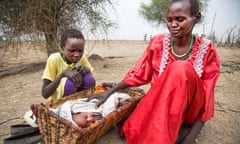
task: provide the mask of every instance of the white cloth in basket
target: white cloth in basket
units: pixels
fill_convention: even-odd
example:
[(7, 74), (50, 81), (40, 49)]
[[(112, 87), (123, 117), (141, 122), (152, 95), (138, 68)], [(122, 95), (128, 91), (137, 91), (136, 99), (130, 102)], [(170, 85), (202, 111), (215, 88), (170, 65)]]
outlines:
[(112, 112), (117, 110), (118, 105), (122, 102), (131, 98), (127, 93), (122, 93), (116, 92), (109, 96), (109, 97), (103, 104), (98, 107), (97, 108), (96, 102), (99, 100), (95, 99), (91, 100), (92, 101), (87, 101), (87, 98), (72, 100), (67, 101), (55, 109), (50, 108), (50, 110), (62, 117), (70, 121), (74, 124), (76, 124), (75, 123), (72, 118), (72, 114), (82, 112), (90, 112), (99, 113), (104, 117), (105, 117)]

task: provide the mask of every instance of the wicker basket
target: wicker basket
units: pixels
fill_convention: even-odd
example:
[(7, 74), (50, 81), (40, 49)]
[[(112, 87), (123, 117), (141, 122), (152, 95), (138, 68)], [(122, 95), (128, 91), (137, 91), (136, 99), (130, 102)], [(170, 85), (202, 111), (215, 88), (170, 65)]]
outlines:
[(95, 92), (92, 90), (82, 91), (57, 101), (50, 101), (45, 104), (35, 104), (31, 105), (31, 109), (36, 116), (38, 120), (38, 126), (40, 130), (42, 143), (45, 144), (53, 143), (56, 144), (71, 144), (69, 143), (76, 144), (90, 144), (103, 135), (111, 129), (117, 124), (122, 121), (126, 119), (133, 110), (139, 101), (144, 95), (143, 90), (138, 88), (130, 88), (119, 91), (127, 93), (137, 101), (130, 102), (118, 108), (118, 110), (111, 113), (105, 118), (103, 118), (90, 125), (89, 127), (83, 129), (83, 131), (72, 131), (72, 126), (71, 122), (64, 119), (56, 115), (49, 111), (48, 107), (56, 108), (60, 104), (68, 100), (72, 100), (89, 96)]

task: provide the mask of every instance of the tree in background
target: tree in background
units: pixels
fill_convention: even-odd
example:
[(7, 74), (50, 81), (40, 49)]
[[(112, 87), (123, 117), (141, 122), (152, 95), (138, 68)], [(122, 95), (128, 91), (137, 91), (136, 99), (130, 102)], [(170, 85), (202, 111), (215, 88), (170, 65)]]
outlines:
[(165, 17), (168, 3), (168, 0), (151, 0), (150, 3), (146, 4), (145, 3), (141, 3), (139, 11), (140, 15), (146, 20), (154, 24), (158, 25), (163, 22)]
[(236, 41), (236, 46), (240, 48), (240, 30), (239, 28), (236, 38), (237, 38)]
[[(151, 23), (158, 26), (159, 25), (165, 22), (165, 18), (167, 10), (167, 8), (169, 0), (151, 0), (150, 2), (146, 4), (147, 3), (141, 3), (139, 10), (139, 14), (146, 20)], [(206, 1), (209, 1), (207, 0), (199, 0), (202, 9), (205, 5), (207, 5)]]
[[(97, 35), (107, 35), (108, 30), (115, 25), (108, 19), (107, 12), (111, 7), (114, 11), (113, 0), (35, 0), (0, 0), (0, 35), (1, 39), (6, 41), (6, 44), (14, 43), (19, 42), (26, 40), (36, 41), (37, 40), (46, 40), (46, 45), (47, 53), (48, 55), (58, 50), (58, 41), (60, 33), (67, 28), (72, 27), (76, 27), (82, 31)], [(6, 48), (6, 45), (2, 46)]]

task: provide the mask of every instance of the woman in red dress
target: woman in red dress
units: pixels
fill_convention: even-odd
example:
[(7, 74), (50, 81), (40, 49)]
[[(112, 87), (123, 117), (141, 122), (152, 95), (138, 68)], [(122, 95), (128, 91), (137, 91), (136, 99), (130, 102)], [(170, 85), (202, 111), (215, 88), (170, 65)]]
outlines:
[(182, 125), (186, 125), (190, 126), (190, 130), (180, 143), (192, 144), (199, 133), (205, 122), (212, 118), (214, 114), (214, 90), (220, 71), (219, 59), (214, 45), (211, 41), (205, 38), (193, 35), (192, 31), (196, 23), (200, 21), (201, 15), (199, 11), (199, 5), (197, 0), (172, 0), (169, 5), (166, 18), (166, 23), (169, 30), (170, 34), (160, 34), (153, 37), (144, 53), (134, 68), (130, 70), (122, 81), (100, 95), (96, 96), (103, 101), (112, 93), (118, 89), (133, 86), (138, 86), (151, 83), (151, 87), (147, 93), (130, 116), (125, 122), (122, 129), (128, 144), (171, 144), (175, 143), (180, 129)]

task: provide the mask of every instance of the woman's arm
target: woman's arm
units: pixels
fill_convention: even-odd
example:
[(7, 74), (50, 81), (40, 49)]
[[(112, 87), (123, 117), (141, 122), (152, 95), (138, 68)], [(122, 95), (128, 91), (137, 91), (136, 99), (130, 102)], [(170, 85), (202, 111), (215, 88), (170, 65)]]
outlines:
[(88, 101), (92, 99), (97, 99), (100, 101), (97, 103), (97, 107), (98, 106), (105, 102), (108, 97), (112, 94), (120, 89), (126, 88), (130, 86), (128, 85), (122, 80), (123, 81), (121, 81), (117, 84), (110, 88), (105, 91), (105, 92), (91, 96), (88, 98)]

